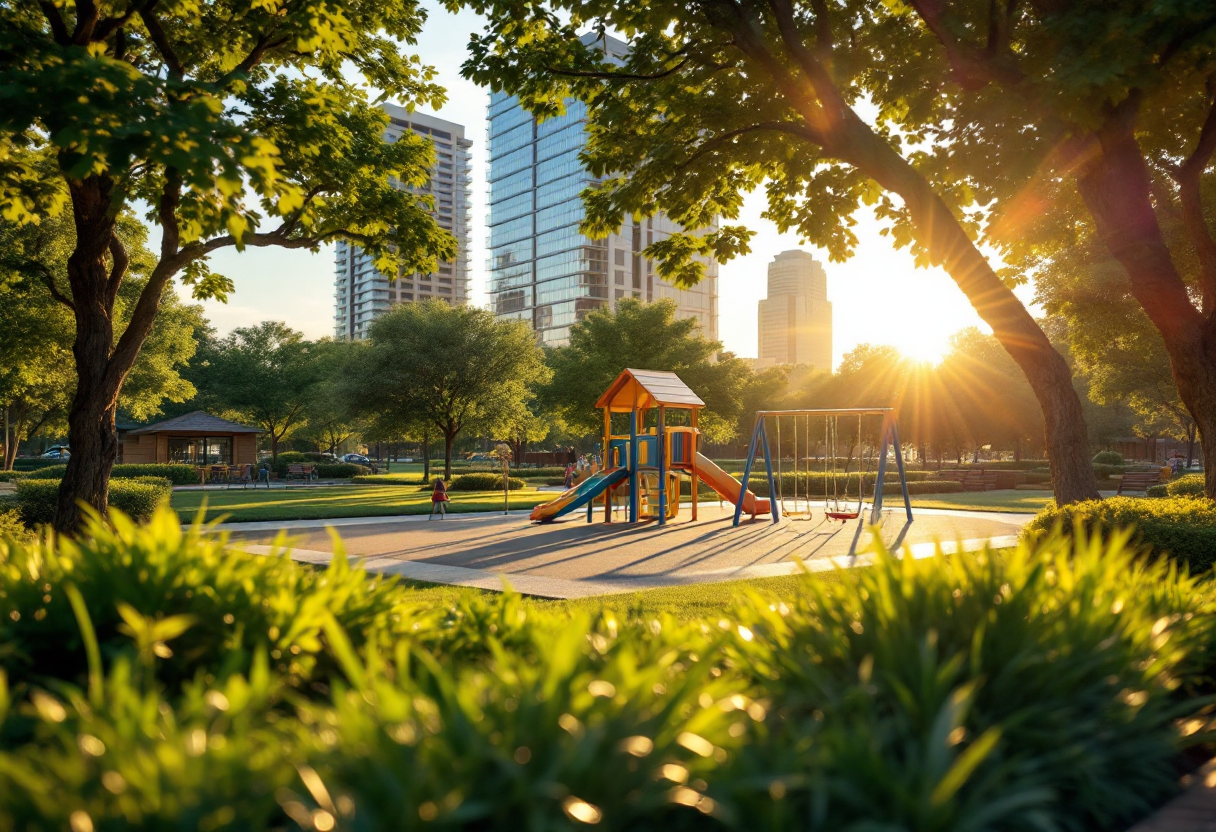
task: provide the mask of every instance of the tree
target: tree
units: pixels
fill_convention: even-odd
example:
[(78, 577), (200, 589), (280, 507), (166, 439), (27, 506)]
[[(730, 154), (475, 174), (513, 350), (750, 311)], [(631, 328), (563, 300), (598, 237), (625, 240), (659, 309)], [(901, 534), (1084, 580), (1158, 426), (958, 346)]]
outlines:
[[(386, 97), (438, 106), (444, 97), (429, 68), (400, 52), (418, 33), (425, 15), (416, 2), (336, 0), (252, 4), (234, 1), (162, 4), (152, 1), (0, 4), (0, 211), (9, 221), (32, 224), (68, 209), (77, 234), (64, 281), (42, 276), (53, 296), (75, 315), (73, 351), (78, 381), (67, 419), (73, 453), (60, 489), (55, 527), (71, 531), (82, 520), (78, 501), (105, 510), (109, 477), (118, 449), (114, 420), (120, 391), (151, 331), (169, 281), (180, 273), (198, 297), (226, 297), (232, 282), (209, 271), (205, 258), (222, 247), (271, 246), (312, 249), (340, 237), (360, 245), (387, 272), (431, 271), (454, 255), (454, 240), (434, 223), (426, 199), (407, 188), (425, 185), (434, 158), (431, 142), (408, 133), (392, 144), (381, 140), (388, 116), (371, 104), (359, 77)], [(149, 205), (148, 219), (160, 228), (160, 250), (121, 333), (116, 325), (115, 300), (129, 273), (130, 253), (115, 226), (124, 206)]]
[[(15, 439), (6, 450), (5, 467), (11, 467), (18, 442), (44, 431), (63, 432), (76, 383), (72, 354), (74, 323), (71, 311), (56, 301), (40, 278), (45, 271), (60, 281), (67, 270), (67, 259), (75, 240), (75, 230), (66, 217), (55, 217), (33, 226), (0, 222), (0, 353), (5, 359), (0, 368), (0, 406), (7, 407)], [(161, 309), (138, 359), (123, 383), (117, 405), (126, 417), (143, 420), (160, 414), (165, 403), (185, 401), (196, 392), (182, 372), (195, 350), (194, 334), (206, 326), (200, 306), (183, 304), (172, 292), (162, 300)], [(118, 219), (117, 231), (130, 255), (130, 276), (118, 290), (114, 309), (116, 330), (121, 334), (139, 297), (154, 260), (147, 247), (145, 226), (127, 213)]]
[(351, 364), (358, 349), (356, 342), (334, 341), (313, 345), (320, 353), (315, 371), (320, 378), (308, 396), (303, 413), (304, 425), (300, 432), (303, 438), (313, 441), (316, 445), (332, 454), (345, 442), (359, 435), (364, 427), (362, 421), (352, 410), (343, 385), (343, 379)]
[[(1216, 190), (1212, 165), (1216, 145), (1216, 22), (1210, 3), (1131, 0), (1069, 0), (1002, 4), (979, 0), (911, 0), (874, 7), (872, 29), (883, 32), (892, 46), (870, 92), (880, 111), (923, 143), (939, 148), (923, 167), (933, 180), (971, 189), (987, 208), (987, 238), (1021, 274), (1048, 280), (1097, 248), (1122, 266), (1128, 293), (1159, 333), (1181, 401), (1197, 425), (1206, 457), (1216, 453), (1216, 236), (1213, 231)], [(1216, 467), (1206, 466), (1206, 494), (1216, 499)]]
[(267, 321), (253, 327), (234, 329), (230, 335), (198, 356), (199, 368), (196, 377), (200, 392), (199, 402), (238, 420), (251, 422), (267, 431), (272, 457), (277, 459), (279, 443), (303, 424), (306, 410), (316, 391), (325, 379), (329, 363), (325, 345), (306, 341), (302, 334), (279, 322)]
[(735, 433), (742, 403), (743, 385), (749, 374), (747, 366), (731, 353), (719, 353), (722, 344), (702, 337), (693, 318), (676, 319), (676, 304), (668, 298), (651, 303), (629, 298), (618, 299), (615, 312), (605, 309), (593, 310), (585, 319), (572, 326), (569, 345), (552, 350), (547, 360), (554, 373), (541, 398), (558, 413), (570, 428), (598, 436), (603, 430), (602, 413), (594, 406), (599, 397), (625, 368), (675, 372), (707, 405), (699, 425), (709, 442), (728, 441)]
[(438, 299), (399, 305), (373, 322), (368, 346), (360, 351), (347, 376), (347, 396), (355, 410), (402, 435), (412, 434), (426, 440), (431, 429), (444, 439), (445, 457), (444, 479), (451, 479), (452, 442), (463, 430), (484, 435), (501, 435), (523, 417), (529, 388), (548, 374), (530, 328), (524, 322), (496, 322), (490, 311), (468, 306), (452, 306)]
[[(856, 244), (851, 217), (864, 204), (876, 206), (898, 245), (912, 245), (920, 265), (942, 265), (1025, 374), (1042, 407), (1058, 502), (1098, 497), (1082, 410), (1065, 360), (974, 242), (976, 198), (968, 183), (924, 174), (925, 158), (951, 149), (928, 146), (914, 130), (903, 134), (892, 127), (895, 105), (884, 106), (873, 123), (860, 116), (857, 106), (899, 84), (925, 84), (919, 65), (890, 78), (890, 51), (913, 47), (911, 35), (894, 44), (878, 4), (859, 1), (769, 0), (765, 2), (649, 0), (463, 0), (489, 19), (485, 34), (473, 37), (465, 76), (512, 94), (541, 118), (561, 112), (569, 96), (586, 102), (588, 116), (586, 164), (603, 183), (585, 194), (585, 233), (601, 237), (619, 228), (623, 215), (664, 213), (687, 229), (710, 229), (660, 239), (647, 248), (662, 276), (686, 285), (700, 279), (700, 255), (723, 261), (747, 249), (751, 232), (738, 226), (713, 227), (716, 217), (737, 218), (744, 192), (764, 184), (768, 198), (768, 219), (829, 251), (834, 260), (849, 257)], [(631, 35), (631, 53), (623, 60), (608, 56), (596, 36), (610, 29)]]

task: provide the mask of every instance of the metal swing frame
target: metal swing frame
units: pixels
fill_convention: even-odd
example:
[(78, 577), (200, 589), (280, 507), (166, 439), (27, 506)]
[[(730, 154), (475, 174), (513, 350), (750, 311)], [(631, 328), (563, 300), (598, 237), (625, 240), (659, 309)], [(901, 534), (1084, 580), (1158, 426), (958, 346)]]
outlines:
[[(907, 479), (898, 430), (896, 409), (882, 408), (820, 409), (757, 411), (743, 474), (741, 493), (746, 493), (755, 464), (757, 451), (762, 449), (769, 492), (770, 512), (773, 524), (781, 521), (780, 499), (774, 480), (773, 461), (766, 429), (767, 417), (798, 416), (821, 416), (829, 418), (843, 416), (881, 416), (882, 420), (879, 456), (870, 522), (875, 524), (881, 516), (888, 451), (894, 450), (907, 520), (911, 522), (913, 518)], [(740, 499), (736, 505), (733, 523), (736, 527), (740, 525), (744, 500)]]

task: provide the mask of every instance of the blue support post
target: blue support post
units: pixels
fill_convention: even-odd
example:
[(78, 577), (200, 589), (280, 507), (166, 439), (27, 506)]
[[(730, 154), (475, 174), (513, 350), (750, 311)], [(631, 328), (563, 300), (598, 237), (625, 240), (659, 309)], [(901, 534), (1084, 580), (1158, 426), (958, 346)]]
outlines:
[(892, 424), (892, 430), (893, 446), (897, 462), (902, 488), (907, 520), (911, 522), (913, 518), (908, 485), (899, 437), (897, 424), (893, 421)]
[(637, 412), (636, 408), (630, 411), (630, 438), (629, 461), (629, 476), (630, 490), (628, 512), (628, 522), (633, 523), (638, 523), (639, 503), (639, 482), (638, 471), (639, 459), (637, 425)]
[(740, 497), (736, 504), (733, 522), (734, 527), (740, 526), (743, 501), (742, 496), (747, 491), (759, 436), (763, 425), (763, 417), (758, 414), (749, 445), (748, 453), (743, 474)]
[(883, 494), (890, 427), (886, 416), (884, 416), (881, 431), (881, 448), (878, 459), (877, 479), (875, 487), (870, 523), (875, 525), (880, 517), (881, 508), (883, 499)]
[[(779, 501), (777, 499), (777, 491), (775, 487), (771, 454), (766, 430), (762, 429), (762, 438), (766, 462), (767, 478), (769, 487), (770, 513), (773, 519), (773, 523), (778, 523), (780, 519)], [(742, 496), (747, 492), (743, 491), (740, 496), (740, 505), (742, 502)]]

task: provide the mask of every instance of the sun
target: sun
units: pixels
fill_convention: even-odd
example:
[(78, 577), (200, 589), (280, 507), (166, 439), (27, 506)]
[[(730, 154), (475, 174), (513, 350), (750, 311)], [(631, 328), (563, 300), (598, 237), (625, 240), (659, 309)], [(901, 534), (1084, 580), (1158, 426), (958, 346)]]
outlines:
[(921, 333), (919, 337), (911, 339), (902, 339), (894, 342), (894, 346), (906, 357), (918, 361), (936, 365), (942, 361), (949, 345), (932, 337), (926, 337), (927, 333)]

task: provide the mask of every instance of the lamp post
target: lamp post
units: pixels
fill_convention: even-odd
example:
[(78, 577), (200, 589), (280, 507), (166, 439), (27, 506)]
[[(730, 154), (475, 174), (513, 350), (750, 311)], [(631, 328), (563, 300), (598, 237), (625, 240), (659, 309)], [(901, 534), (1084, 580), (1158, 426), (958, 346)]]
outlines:
[(504, 494), (504, 515), (509, 514), (509, 476), (510, 466), (512, 459), (512, 451), (509, 445), (503, 442), (498, 442), (494, 448), (493, 455), (498, 458), (502, 474), (502, 479)]

